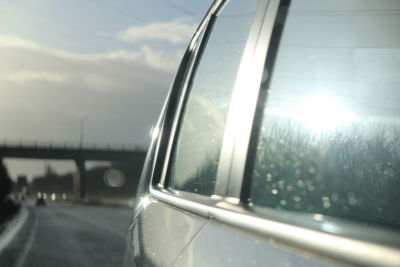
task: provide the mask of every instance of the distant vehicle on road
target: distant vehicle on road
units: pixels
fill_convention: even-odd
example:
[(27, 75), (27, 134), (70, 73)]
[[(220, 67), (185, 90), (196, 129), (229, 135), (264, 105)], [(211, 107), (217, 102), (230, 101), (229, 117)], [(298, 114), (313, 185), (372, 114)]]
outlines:
[(43, 196), (38, 196), (36, 200), (36, 201), (35, 205), (38, 206), (46, 206), (46, 202)]
[(126, 255), (126, 266), (330, 266), (335, 265), (400, 266), (400, 1), (382, 0), (378, 1), (250, 0), (215, 0), (196, 32), (184, 56), (157, 126), (154, 131), (138, 190), (136, 207), (129, 234), (130, 242)]

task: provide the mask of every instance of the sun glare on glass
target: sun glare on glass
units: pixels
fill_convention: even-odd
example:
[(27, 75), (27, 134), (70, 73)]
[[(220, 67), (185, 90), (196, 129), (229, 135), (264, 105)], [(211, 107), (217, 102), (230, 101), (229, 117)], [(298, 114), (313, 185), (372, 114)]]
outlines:
[(332, 96), (324, 95), (316, 95), (307, 98), (298, 105), (291, 108), (272, 108), (267, 112), (271, 115), (292, 119), (296, 121), (312, 132), (321, 133), (332, 131), (338, 128), (346, 125), (358, 119), (359, 116), (347, 109), (345, 105)]
[(295, 118), (304, 125), (307, 129), (317, 132), (325, 132), (334, 130), (339, 127), (347, 124), (357, 119), (358, 116), (352, 112), (346, 109), (346, 107), (333, 97), (325, 95), (319, 95), (309, 98), (304, 102), (299, 105), (293, 112)]

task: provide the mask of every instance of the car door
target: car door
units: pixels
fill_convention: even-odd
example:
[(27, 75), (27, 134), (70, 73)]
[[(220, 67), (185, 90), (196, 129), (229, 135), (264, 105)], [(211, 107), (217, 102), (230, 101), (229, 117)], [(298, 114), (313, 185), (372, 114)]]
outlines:
[[(399, 235), (395, 225), (399, 223), (398, 200), (392, 186), (398, 188), (398, 176), (390, 176), (396, 170), (377, 166), (393, 166), (397, 159), (389, 164), (380, 157), (372, 158), (360, 156), (366, 154), (395, 155), (397, 150), (387, 150), (386, 140), (395, 147), (396, 139), (385, 134), (384, 142), (375, 142), (375, 149), (353, 150), (344, 155), (344, 149), (355, 145), (355, 140), (362, 140), (360, 147), (378, 140), (354, 131), (363, 125), (372, 125), (379, 114), (383, 122), (392, 121), (396, 113), (382, 113), (382, 110), (397, 109), (394, 103), (372, 108), (366, 98), (388, 99), (393, 92), (393, 83), (398, 83), (398, 62), (387, 56), (398, 42), (395, 32), (399, 22), (398, 16), (387, 14), (387, 10), (395, 8), (397, 3), (386, 1), (378, 5), (373, 1), (362, 5), (356, 0), (350, 5), (333, 1), (323, 4), (318, 1), (231, 1), (215, 1), (198, 31), (181, 66), (156, 132), (156, 137), (150, 149), (138, 196), (140, 197), (131, 229), (133, 256), (138, 266), (271, 266), (380, 265), (395, 266), (400, 263)], [(350, 164), (350, 160), (361, 158), (371, 163), (370, 173), (375, 175), (368, 179), (360, 162)], [(387, 76), (374, 72), (373, 59), (378, 59)], [(360, 105), (369, 117), (356, 118), (352, 111), (359, 110)], [(373, 95), (372, 85), (379, 81), (383, 94)], [(383, 175), (377, 193), (375, 185), (360, 187), (365, 183), (370, 184)], [(373, 191), (373, 201), (369, 202), (360, 194)], [(354, 78), (347, 75), (349, 70), (361, 75)], [(366, 78), (369, 74), (378, 77), (372, 82)], [(344, 108), (343, 102), (349, 104), (352, 110)], [(388, 15), (382, 24), (381, 14)], [(382, 28), (388, 32), (383, 37)]]

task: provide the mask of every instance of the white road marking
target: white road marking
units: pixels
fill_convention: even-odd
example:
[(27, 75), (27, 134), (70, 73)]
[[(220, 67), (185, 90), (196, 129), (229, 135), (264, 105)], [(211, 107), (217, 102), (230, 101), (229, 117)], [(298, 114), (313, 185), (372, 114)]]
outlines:
[(18, 215), (9, 222), (8, 223), (5, 230), (1, 233), (0, 238), (0, 255), (2, 252), (9, 244), (14, 238), (24, 224), (26, 220), (28, 217), (28, 212), (25, 206), (22, 206), (20, 211)]
[(37, 228), (38, 224), (37, 214), (34, 214), (34, 220), (32, 228), (30, 232), (29, 238), (22, 252), (20, 253), (18, 258), (16, 262), (14, 263), (14, 267), (21, 267), (23, 266), (27, 256), (32, 246)]

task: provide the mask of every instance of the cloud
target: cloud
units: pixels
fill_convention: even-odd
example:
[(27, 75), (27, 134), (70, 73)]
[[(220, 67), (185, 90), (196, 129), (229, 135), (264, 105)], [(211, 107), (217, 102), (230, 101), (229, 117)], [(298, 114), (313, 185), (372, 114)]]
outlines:
[(19, 48), (36, 49), (40, 48), (40, 46), (33, 42), (25, 39), (19, 38), (14, 36), (0, 35), (0, 47), (6, 47)]
[[(36, 54), (44, 53), (44, 54), (62, 59), (73, 60), (81, 62), (84, 61), (94, 61), (111, 60), (120, 61), (141, 62), (164, 71), (173, 72), (175, 71), (183, 55), (184, 51), (180, 49), (172, 51), (156, 50), (147, 45), (143, 45), (138, 51), (118, 50), (105, 53), (91, 53), (93, 54), (76, 53), (62, 50), (47, 48), (31, 41), (16, 37), (0, 35), (0, 49), (19, 49), (32, 52)], [(26, 79), (23, 78), (24, 74), (19, 75), (22, 80), (29, 80), (28, 76), (31, 76), (32, 80), (41, 76), (45, 79), (50, 79), (51, 74), (45, 75), (46, 74), (40, 75), (29, 72), (25, 73)], [(13, 78), (19, 76), (13, 74)], [(38, 62), (34, 62), (36, 65)]]
[(182, 50), (178, 50), (173, 52), (169, 52), (159, 51), (155, 50), (150, 47), (145, 45), (141, 47), (142, 56), (146, 59), (145, 60), (149, 65), (162, 69), (162, 70), (170, 72), (177, 69), (179, 61), (178, 59), (180, 59), (183, 55), (184, 51)]
[(85, 124), (85, 142), (101, 144), (114, 143), (146, 145), (149, 140), (149, 132), (159, 113), (179, 61), (180, 52), (169, 53), (144, 46), (135, 51), (124, 50), (93, 54), (76, 53), (48, 48), (28, 40), (2, 35), (0, 41), (0, 109), (1, 140), (28, 140), (70, 142), (79, 142), (80, 121), (83, 116), (89, 117)]
[(63, 58), (79, 60), (81, 61), (86, 60), (93, 60), (93, 61), (106, 59), (117, 60), (123, 60), (132, 61), (137, 60), (140, 56), (138, 52), (127, 51), (125, 50), (113, 51), (106, 53), (94, 53), (90, 54), (78, 53), (55, 49), (45, 47), (32, 41), (17, 37), (14, 36), (0, 35), (0, 48), (5, 49), (23, 49), (31, 51), (42, 52)]
[(184, 44), (188, 42), (194, 31), (198, 23), (194, 23), (192, 18), (184, 17), (186, 18), (178, 18), (172, 21), (166, 22), (156, 22), (140, 26), (133, 26), (120, 32), (116, 36), (118, 40), (127, 42), (131, 43), (135, 43), (145, 41), (164, 41), (168, 42), (172, 44)]
[(19, 83), (30, 82), (40, 80), (44, 81), (57, 82), (62, 82), (65, 80), (65, 76), (64, 76), (60, 74), (49, 72), (41, 72), (29, 71), (26, 71), (22, 72), (15, 72), (5, 75), (0, 74), (0, 78), (6, 79), (10, 81)]

